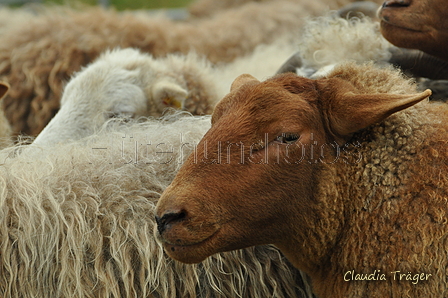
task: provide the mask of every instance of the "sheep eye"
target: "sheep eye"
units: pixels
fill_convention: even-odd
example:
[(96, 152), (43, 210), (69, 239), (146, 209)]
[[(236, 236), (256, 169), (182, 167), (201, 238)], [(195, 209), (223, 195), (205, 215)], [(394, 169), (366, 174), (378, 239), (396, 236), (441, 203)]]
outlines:
[(280, 143), (289, 144), (293, 143), (299, 139), (299, 135), (294, 133), (284, 133), (281, 135), (277, 136), (276, 141)]

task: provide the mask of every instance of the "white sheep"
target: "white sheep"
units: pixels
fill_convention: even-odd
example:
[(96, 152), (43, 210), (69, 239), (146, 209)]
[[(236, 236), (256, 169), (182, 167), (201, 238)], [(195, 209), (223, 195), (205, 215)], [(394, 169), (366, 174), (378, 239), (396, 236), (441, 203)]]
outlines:
[(192, 268), (169, 260), (152, 236), (154, 207), (161, 193), (170, 182), (186, 156), (194, 150), (194, 146), (210, 126), (210, 117), (194, 117), (175, 114), (164, 116), (163, 120), (150, 120), (140, 123), (110, 120), (95, 134), (77, 141), (65, 142), (23, 151), (18, 154), (16, 146), (0, 151), (0, 297), (6, 297), (96, 298), (127, 297), (220, 297), (224, 298), (235, 297), (305, 297), (301, 273), (292, 267), (274, 247), (264, 246), (220, 255)]
[(90, 135), (101, 127), (110, 117), (120, 117), (137, 118), (143, 116), (160, 116), (167, 107), (183, 108), (187, 106), (199, 114), (209, 114), (212, 108), (211, 103), (216, 102), (218, 97), (214, 88), (213, 82), (210, 78), (210, 67), (205, 60), (200, 58), (193, 54), (187, 56), (171, 55), (165, 58), (155, 59), (150, 54), (143, 54), (134, 49), (117, 50), (104, 52), (96, 61), (78, 73), (70, 80), (65, 89), (61, 101), (61, 108), (55, 116), (33, 142), (38, 145), (59, 142), (69, 139), (77, 139)]
[(61, 108), (55, 116), (34, 141), (34, 145), (48, 145), (72, 139), (77, 139), (90, 135), (100, 128), (110, 117), (118, 117), (137, 118), (143, 116), (161, 116), (164, 110), (170, 107), (188, 110), (197, 114), (210, 114), (216, 102), (227, 93), (234, 78), (242, 72), (249, 71), (261, 79), (265, 78), (273, 74), (278, 67), (294, 50), (295, 46), (287, 38), (271, 45), (259, 45), (252, 54), (238, 58), (234, 62), (213, 67), (203, 58), (196, 54), (180, 55), (171, 54), (164, 58), (155, 58), (136, 49), (118, 49), (105, 52), (95, 61), (76, 74), (68, 83), (64, 90), (61, 102)]

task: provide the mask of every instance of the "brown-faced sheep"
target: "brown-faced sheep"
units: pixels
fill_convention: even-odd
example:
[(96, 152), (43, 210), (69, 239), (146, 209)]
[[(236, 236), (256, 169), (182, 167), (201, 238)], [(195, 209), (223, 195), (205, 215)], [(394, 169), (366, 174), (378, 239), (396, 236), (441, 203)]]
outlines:
[(432, 79), (437, 81), (423, 81), (421, 82), (434, 90), (437, 98), (448, 99), (448, 7), (445, 2), (437, 0), (425, 0), (421, 1), (403, 0), (386, 0), (378, 11), (378, 15), (381, 20), (381, 32), (386, 39), (396, 46), (409, 49), (419, 49), (413, 50), (398, 49), (394, 51), (396, 56), (391, 62), (401, 67), (414, 76)]
[(13, 26), (2, 33), (2, 43), (0, 47), (0, 79), (7, 81), (11, 86), (11, 90), (4, 101), (4, 109), (15, 134), (37, 135), (57, 112), (63, 84), (72, 74), (95, 59), (100, 53), (108, 49), (119, 47), (134, 47), (158, 57), (175, 52), (186, 53), (193, 49), (199, 54), (205, 56), (212, 62), (228, 62), (240, 56), (252, 52), (257, 45), (273, 42), (283, 35), (292, 36), (296, 29), (303, 24), (305, 16), (318, 15), (327, 9), (326, 1), (308, 1), (300, 3), (283, 0), (274, 2), (258, 3), (249, 3), (237, 9), (224, 11), (210, 18), (179, 22), (160, 16), (126, 12), (118, 13), (110, 10), (88, 9), (78, 11), (56, 7), (37, 10), (37, 15), (20, 24)]
[(415, 86), (393, 68), (377, 68), (371, 64), (343, 63), (323, 78), (314, 80), (287, 73), (260, 83), (247, 74), (235, 79), (231, 92), (218, 103), (212, 116), (212, 126), (179, 171), (173, 182), (163, 193), (156, 208), (158, 226), (155, 233), (170, 256), (185, 263), (196, 263), (215, 253), (269, 243), (279, 248), (294, 265), (309, 274), (315, 294), (320, 297), (448, 297), (448, 251), (448, 163), (448, 105), (426, 101), (431, 91), (416, 93)]
[(379, 17), (381, 20), (381, 31), (384, 37), (393, 44), (399, 47), (421, 50), (429, 54), (448, 61), (448, 7), (445, 1), (441, 0), (422, 0), (418, 1), (412, 0), (386, 0), (378, 12)]
[(168, 258), (153, 237), (154, 220), (153, 216), (155, 205), (162, 191), (171, 180), (182, 162), (210, 126), (210, 117), (198, 118), (179, 115), (166, 115), (161, 121), (149, 120), (144, 123), (121, 123), (115, 120), (93, 135), (75, 142), (68, 142), (21, 151), (16, 146), (0, 151), (0, 296), (13, 298), (36, 297), (61, 298), (87, 298), (151, 297), (162, 298), (195, 297), (253, 297), (311, 298), (302, 282), (301, 273), (290, 265), (275, 247), (263, 246), (218, 255), (194, 267), (183, 265)]

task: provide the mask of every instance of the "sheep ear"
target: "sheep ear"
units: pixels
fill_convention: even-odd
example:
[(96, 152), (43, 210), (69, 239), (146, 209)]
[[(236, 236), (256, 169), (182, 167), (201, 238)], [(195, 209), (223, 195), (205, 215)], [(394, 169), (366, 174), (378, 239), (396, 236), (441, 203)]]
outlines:
[(410, 107), (427, 98), (431, 95), (431, 90), (428, 89), (420, 93), (410, 94), (390, 94), (386, 93), (372, 94), (358, 94), (352, 91), (347, 91), (335, 90), (327, 108), (330, 130), (334, 135), (337, 142), (342, 144), (350, 138), (352, 134), (373, 124), (380, 122), (394, 113)]
[(4, 82), (0, 82), (0, 99), (4, 97), (8, 91), (10, 87), (9, 84), (8, 84)]
[(184, 109), (185, 101), (188, 95), (188, 91), (179, 85), (175, 83), (167, 81), (160, 81), (155, 83), (152, 89), (153, 98), (157, 106), (161, 108), (162, 111), (164, 107), (175, 107), (179, 109)]
[(251, 75), (247, 74), (242, 74), (237, 77), (233, 82), (231, 86), (230, 93), (220, 100), (216, 106), (213, 112), (211, 122), (213, 126), (217, 121), (219, 119), (225, 114), (226, 114), (231, 105), (233, 104), (234, 100), (233, 92), (242, 86), (249, 83), (253, 84), (260, 83), (260, 81)]
[(241, 75), (240, 75), (235, 79), (231, 85), (230, 91), (236, 90), (237, 89), (243, 85), (250, 82), (259, 83), (261, 82), (250, 74), (243, 74)]

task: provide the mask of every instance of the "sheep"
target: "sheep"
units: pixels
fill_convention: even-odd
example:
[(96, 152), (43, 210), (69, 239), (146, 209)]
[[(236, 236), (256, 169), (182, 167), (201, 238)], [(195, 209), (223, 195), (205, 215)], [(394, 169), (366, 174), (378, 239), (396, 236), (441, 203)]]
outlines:
[(168, 53), (187, 53), (194, 49), (199, 55), (204, 55), (213, 63), (232, 62), (235, 58), (251, 53), (257, 45), (273, 43), (281, 36), (292, 36), (303, 23), (303, 17), (323, 13), (327, 8), (325, 1), (315, 1), (299, 3), (284, 0), (275, 2), (257, 3), (250, 3), (234, 10), (223, 11), (211, 18), (182, 21), (174, 21), (162, 16), (157, 16), (134, 12), (118, 12), (96, 8), (77, 10), (59, 7), (45, 8), (35, 8), (36, 16), (3, 31), (0, 49), (0, 79), (11, 84), (11, 90), (4, 100), (3, 106), (14, 133), (36, 136), (57, 112), (63, 84), (72, 74), (91, 62), (107, 49), (134, 47), (151, 54), (156, 58), (164, 56)]
[[(278, 66), (294, 49), (292, 44), (286, 39), (272, 45), (260, 46), (256, 48), (252, 54), (244, 57), (237, 58), (234, 62), (219, 66), (213, 66), (204, 58), (192, 52), (186, 55), (179, 55), (171, 54), (163, 58), (155, 58), (136, 49), (117, 49), (103, 53), (100, 57), (73, 76), (64, 89), (60, 110), (50, 122), (34, 140), (32, 145), (45, 146), (69, 140), (76, 140), (90, 135), (100, 128), (110, 117), (125, 118), (134, 118), (152, 116), (161, 116), (166, 108), (173, 107), (186, 110), (200, 115), (211, 114), (213, 107), (219, 99), (227, 93), (234, 78), (245, 70), (257, 74), (258, 79), (270, 76)], [(256, 62), (261, 60), (265, 62), (262, 65)]]
[(418, 49), (424, 52), (447, 61), (448, 61), (448, 53), (447, 49), (448, 43), (448, 25), (447, 21), (448, 15), (448, 8), (444, 1), (434, 0), (419, 1), (401, 0), (386, 0), (378, 11), (378, 15), (381, 20), (381, 32), (383, 36), (393, 44), (403, 48)]
[[(211, 103), (223, 87), (215, 86), (219, 81), (221, 85), (241, 67), (250, 66), (257, 55), (268, 56), (277, 49), (260, 47), (255, 55), (236, 61), (233, 67), (211, 69), (209, 63), (194, 53), (185, 56), (175, 55), (156, 59), (135, 49), (119, 49), (105, 52), (97, 60), (75, 75), (65, 88), (61, 109), (30, 146), (13, 147), (0, 152), (0, 180), (2, 192), (0, 200), (0, 296), (5, 297), (253, 297), (313, 297), (305, 275), (293, 267), (273, 246), (262, 246), (222, 255), (191, 268), (169, 260), (152, 235), (154, 206), (161, 192), (170, 182), (181, 163), (210, 126), (210, 116), (198, 117), (184, 116), (185, 112), (168, 111), (161, 119), (137, 118), (164, 108), (160, 103), (169, 95), (183, 95), (174, 100), (180, 105), (187, 105), (200, 99), (203, 104)], [(257, 68), (260, 74), (269, 71)]]
[(210, 77), (211, 68), (205, 59), (202, 59), (193, 53), (186, 56), (172, 55), (165, 58), (154, 59), (151, 55), (145, 54), (135, 49), (117, 49), (103, 53), (98, 59), (73, 76), (64, 89), (60, 110), (32, 143), (36, 145), (48, 145), (69, 140), (76, 140), (91, 135), (101, 127), (110, 117), (127, 118), (136, 118), (144, 116), (161, 116), (167, 107), (185, 108), (198, 114), (210, 114), (213, 104), (217, 101), (218, 95), (215, 90), (215, 83)]
[(154, 207), (161, 193), (169, 183), (185, 158), (210, 126), (210, 116), (193, 117), (183, 112), (173, 112), (159, 119), (136, 122), (132, 119), (125, 123), (118, 119), (111, 119), (91, 135), (75, 141), (68, 141), (20, 151), (21, 147), (15, 146), (0, 151), (0, 297), (72, 297), (108, 297), (227, 297), (290, 297), (311, 298), (305, 283), (306, 279), (273, 246), (261, 246), (218, 255), (193, 267), (174, 262), (168, 258), (152, 236)]
[(298, 268), (310, 275), (313, 291), (317, 297), (448, 297), (447, 241), (448, 155), (447, 139), (448, 104), (428, 101), (429, 90), (418, 93), (414, 84), (393, 67), (380, 67), (370, 63), (343, 62), (321, 79), (310, 79), (290, 73), (281, 74), (262, 82), (243, 74), (234, 81), (231, 92), (218, 103), (212, 115), (212, 125), (162, 195), (156, 207), (157, 226), (154, 232), (170, 257), (185, 263), (197, 263), (216, 253), (264, 244), (274, 244)]

